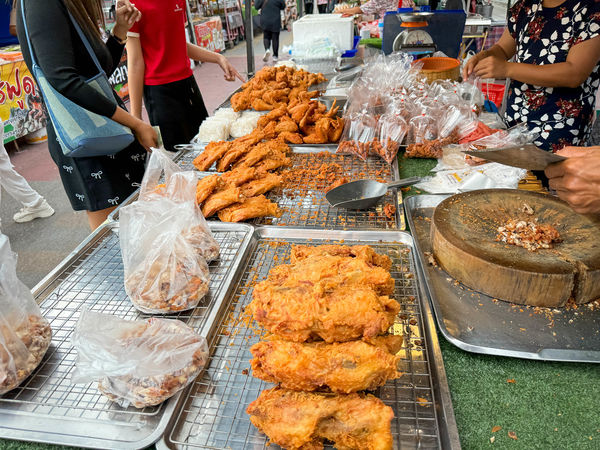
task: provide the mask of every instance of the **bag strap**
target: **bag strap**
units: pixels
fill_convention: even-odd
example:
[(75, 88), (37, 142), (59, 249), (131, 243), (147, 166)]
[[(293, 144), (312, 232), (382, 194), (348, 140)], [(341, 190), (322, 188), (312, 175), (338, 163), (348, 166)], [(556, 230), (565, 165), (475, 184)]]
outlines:
[[(98, 60), (96, 55), (91, 46), (87, 37), (83, 31), (78, 23), (67, 8), (67, 12), (69, 17), (82, 41), (92, 60), (98, 69), (99, 73), (104, 73), (104, 71)], [(33, 66), (37, 64), (30, 38), (27, 24), (25, 16), (25, 6), (24, 4), (25, 0), (20, 0), (21, 8), (21, 15), (27, 43), (30, 53)]]

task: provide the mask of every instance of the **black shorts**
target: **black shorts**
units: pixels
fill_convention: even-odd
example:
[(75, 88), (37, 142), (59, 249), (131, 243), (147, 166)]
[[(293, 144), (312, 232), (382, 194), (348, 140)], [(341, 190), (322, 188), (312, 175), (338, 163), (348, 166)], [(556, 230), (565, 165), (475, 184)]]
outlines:
[(187, 144), (198, 132), (200, 125), (208, 115), (203, 99), (194, 76), (171, 83), (160, 85), (144, 85), (144, 102), (152, 126), (159, 126), (164, 145), (167, 150), (174, 151), (175, 144)]

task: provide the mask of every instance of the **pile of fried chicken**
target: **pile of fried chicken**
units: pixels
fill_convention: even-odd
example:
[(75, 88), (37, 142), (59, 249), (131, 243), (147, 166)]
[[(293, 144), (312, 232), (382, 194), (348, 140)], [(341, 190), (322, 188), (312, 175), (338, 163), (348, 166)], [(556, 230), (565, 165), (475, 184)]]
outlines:
[(269, 111), (282, 106), (287, 106), (289, 102), (297, 100), (304, 101), (318, 96), (318, 91), (307, 91), (312, 86), (328, 80), (320, 73), (316, 74), (290, 67), (282, 66), (280, 67), (265, 67), (257, 72), (255, 76), (243, 85), (241, 91), (233, 95), (231, 99), (231, 105), (235, 111), (250, 109), (258, 111)]
[(205, 171), (216, 162), (218, 171), (226, 171), (225, 173), (206, 176), (198, 181), (196, 191), (196, 201), (200, 205), (203, 215), (208, 218), (216, 214), (223, 222), (237, 222), (259, 217), (271, 216), (279, 217), (281, 212), (277, 204), (270, 201), (263, 194), (282, 185), (283, 177), (271, 171), (291, 164), (291, 160), (286, 155), (290, 150), (289, 146), (280, 140), (262, 142), (252, 139), (241, 138), (234, 141), (211, 142), (206, 148), (192, 163), (199, 171)]
[(329, 111), (324, 104), (316, 100), (293, 100), (287, 105), (282, 105), (274, 109), (258, 120), (257, 129), (263, 131), (266, 135), (274, 132), (278, 139), (294, 144), (321, 144), (338, 142), (344, 127), (344, 119), (336, 116), (339, 108), (335, 106), (335, 100)]
[(337, 448), (352, 449), (392, 449), (391, 421), (394, 416), (393, 410), (379, 399), (361, 391), (373, 390), (402, 375), (397, 368), (400, 359), (397, 355), (402, 345), (402, 337), (387, 333), (400, 309), (399, 303), (390, 297), (396, 284), (390, 274), (391, 262), (389, 257), (377, 253), (369, 246), (351, 246), (333, 245), (307, 246), (297, 245), (291, 249), (291, 263), (273, 267), (266, 280), (255, 285), (252, 301), (248, 307), (255, 320), (273, 335), (251, 347), (253, 376), (280, 385), (264, 391), (247, 408), (251, 422), (275, 443), (286, 449), (323, 449), (324, 440), (332, 441)]

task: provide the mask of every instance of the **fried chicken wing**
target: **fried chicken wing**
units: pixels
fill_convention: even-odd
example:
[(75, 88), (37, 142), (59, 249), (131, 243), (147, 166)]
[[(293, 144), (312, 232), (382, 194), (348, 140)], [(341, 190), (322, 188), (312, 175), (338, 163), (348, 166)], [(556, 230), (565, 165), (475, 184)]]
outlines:
[(391, 450), (393, 446), (393, 438), (391, 432), (391, 422), (394, 416), (393, 410), (373, 395), (350, 394), (346, 395), (299, 392), (278, 388), (273, 388), (262, 392), (258, 398), (247, 407), (247, 412), (253, 425), (268, 436), (272, 442), (288, 450), (320, 450), (324, 448), (324, 440), (333, 441), (335, 448), (347, 450), (353, 449), (364, 450)]
[(216, 142), (212, 142), (207, 145), (202, 153), (197, 156), (193, 161), (193, 165), (200, 171), (206, 171), (229, 150), (232, 142), (221, 141)]
[(295, 133), (284, 131), (279, 134), (278, 139), (283, 140), (281, 141), (288, 142), (294, 144), (301, 144), (303, 143), (303, 139), (301, 135), (299, 133)]
[(253, 109), (257, 111), (268, 111), (273, 109), (274, 107), (273, 105), (266, 102), (261, 98), (257, 98), (253, 100), (251, 104), (252, 108)]
[(269, 171), (277, 169), (281, 167), (286, 167), (291, 165), (291, 159), (287, 157), (283, 156), (276, 157), (269, 157), (265, 159), (255, 166), (257, 170), (262, 171)]
[(246, 143), (233, 142), (229, 149), (220, 159), (217, 164), (217, 170), (220, 172), (224, 172), (230, 168), (232, 164), (249, 152), (252, 146)]
[(201, 179), (197, 182), (196, 191), (196, 200), (197, 204), (203, 203), (209, 195), (213, 193), (222, 183), (221, 178), (216, 174), (205, 177)]
[(371, 289), (360, 287), (337, 286), (326, 292), (319, 291), (309, 282), (301, 282), (279, 285), (266, 280), (254, 286), (253, 299), (248, 308), (256, 321), (269, 331), (291, 341), (298, 342), (321, 339), (327, 342), (344, 342), (360, 338), (368, 339), (384, 333), (393, 324), (400, 307), (396, 301), (386, 296), (380, 296)]
[(218, 211), (230, 205), (244, 200), (240, 188), (232, 186), (222, 191), (212, 194), (207, 198), (202, 207), (202, 214), (207, 218), (213, 215)]
[(385, 384), (387, 380), (399, 378), (401, 374), (397, 369), (400, 358), (389, 353), (387, 346), (372, 345), (363, 341), (356, 341), (328, 344), (323, 342), (311, 343), (298, 343), (280, 340), (258, 342), (250, 348), (254, 358), (251, 363), (254, 376), (268, 382), (280, 383), (281, 387), (294, 390), (313, 391), (328, 388), (335, 393), (350, 393), (365, 390), (373, 390)]
[(278, 217), (281, 215), (281, 211), (276, 203), (272, 202), (262, 195), (250, 198), (223, 209), (218, 212), (220, 220), (224, 222), (238, 222), (254, 218), (270, 216), (273, 217)]
[(380, 267), (388, 271), (391, 269), (392, 261), (387, 255), (381, 255), (374, 251), (372, 247), (368, 245), (344, 246), (346, 245), (321, 245), (317, 246), (299, 245), (293, 245), (291, 251), (291, 260), (292, 264), (304, 260), (311, 258), (317, 255), (345, 256), (358, 258), (372, 265)]
[(295, 121), (289, 120), (282, 120), (276, 125), (275, 130), (278, 133), (288, 132), (289, 133), (296, 133), (298, 130), (298, 126)]
[(266, 173), (261, 177), (256, 179), (245, 184), (240, 187), (243, 197), (250, 198), (265, 193), (282, 185), (283, 180), (281, 176), (271, 173)]

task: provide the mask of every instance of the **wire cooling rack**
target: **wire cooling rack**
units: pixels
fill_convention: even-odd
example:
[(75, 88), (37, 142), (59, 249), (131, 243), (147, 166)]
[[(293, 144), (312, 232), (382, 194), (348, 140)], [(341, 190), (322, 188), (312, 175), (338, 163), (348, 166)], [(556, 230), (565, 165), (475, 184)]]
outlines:
[[(261, 330), (243, 311), (252, 299), (252, 288), (255, 283), (264, 279), (272, 267), (289, 261), (290, 248), (294, 243), (315, 245), (343, 240), (346, 245), (369, 244), (378, 252), (390, 256), (393, 262), (392, 275), (396, 283), (394, 297), (402, 307), (392, 331), (404, 337), (401, 366), (402, 377), (389, 382), (374, 393), (395, 411), (392, 427), (395, 449), (430, 448), (455, 448), (451, 436), (457, 436), (448, 390), (436, 338), (428, 327), (430, 311), (423, 312), (413, 254), (411, 237), (401, 232), (356, 232), (327, 231), (328, 241), (324, 240), (322, 231), (266, 227), (255, 230), (257, 242), (235, 287), (224, 301), (229, 308), (214, 325), (211, 342), (212, 357), (203, 376), (197, 379), (187, 399), (165, 433), (165, 439), (157, 444), (158, 448), (181, 449), (251, 449), (264, 448), (268, 440), (251, 423), (245, 411), (248, 404), (257, 398), (261, 391), (273, 386), (253, 377), (249, 362), (252, 357), (249, 348), (260, 339)], [(280, 448), (274, 445), (268, 448)]]
[[(144, 448), (160, 438), (176, 402), (170, 401), (158, 406), (141, 409), (119, 407), (98, 392), (95, 383), (73, 385), (70, 380), (76, 357), (71, 338), (81, 310), (85, 308), (127, 319), (139, 319), (149, 317), (135, 310), (124, 289), (122, 260), (116, 223), (102, 228), (85, 242), (54, 272), (35, 288), (34, 293), (44, 315), (50, 322), (53, 332), (51, 347), (35, 372), (17, 388), (0, 397), (0, 436), (5, 438), (104, 448)], [(209, 293), (195, 309), (167, 317), (181, 319), (198, 331), (204, 326), (214, 305), (220, 302), (235, 273), (251, 237), (251, 227), (243, 224), (216, 224), (211, 225), (214, 236), (220, 245), (220, 258), (209, 265), (211, 278)]]
[[(265, 194), (270, 200), (278, 204), (284, 214), (279, 218), (259, 218), (252, 222), (257, 225), (268, 225), (323, 229), (399, 229), (400, 214), (403, 214), (402, 205), (398, 200), (399, 194), (392, 188), (376, 206), (365, 210), (353, 210), (331, 207), (325, 197), (326, 191), (332, 183), (321, 176), (323, 170), (334, 165), (338, 167), (337, 172), (342, 174), (350, 181), (361, 179), (374, 179), (386, 183), (399, 179), (396, 162), (390, 165), (379, 157), (370, 157), (364, 162), (355, 156), (347, 154), (335, 154), (335, 147), (293, 146), (291, 156), (292, 166), (279, 172), (301, 173), (305, 178), (302, 183), (298, 179), (298, 175), (294, 175), (296, 181), (289, 187), (280, 188)], [(185, 170), (194, 170), (193, 161), (202, 150), (183, 152), (174, 160)]]

